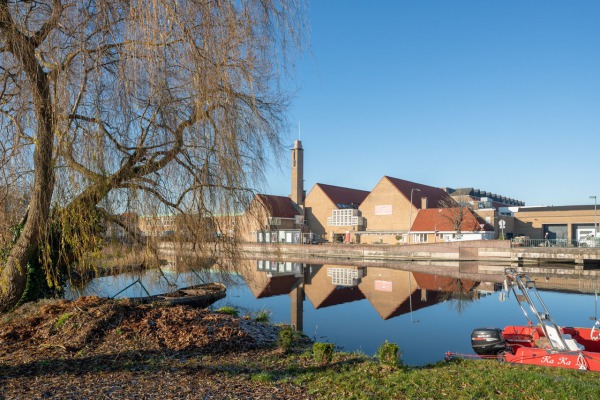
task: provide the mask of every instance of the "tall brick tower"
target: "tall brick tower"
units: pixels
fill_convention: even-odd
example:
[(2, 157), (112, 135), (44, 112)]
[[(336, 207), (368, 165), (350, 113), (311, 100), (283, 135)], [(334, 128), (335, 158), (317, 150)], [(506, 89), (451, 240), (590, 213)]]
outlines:
[(290, 197), (292, 201), (293, 201), (301, 207), (304, 208), (304, 202), (303, 173), (303, 150), (301, 140), (297, 140), (294, 142), (294, 146), (292, 150), (292, 188)]

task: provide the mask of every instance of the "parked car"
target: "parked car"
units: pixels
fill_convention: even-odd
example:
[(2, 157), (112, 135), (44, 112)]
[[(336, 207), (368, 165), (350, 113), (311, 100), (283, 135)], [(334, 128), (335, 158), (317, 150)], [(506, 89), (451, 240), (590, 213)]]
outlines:
[(595, 237), (595, 235), (590, 234), (579, 240), (578, 246), (581, 247), (600, 247), (600, 237)]
[(530, 244), (530, 238), (527, 236), (522, 235), (518, 235), (512, 239), (512, 245), (515, 247), (528, 247)]

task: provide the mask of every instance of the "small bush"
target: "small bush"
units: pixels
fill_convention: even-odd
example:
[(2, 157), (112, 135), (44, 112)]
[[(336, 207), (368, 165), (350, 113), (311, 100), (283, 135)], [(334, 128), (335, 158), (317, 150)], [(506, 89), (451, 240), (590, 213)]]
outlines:
[(224, 306), (217, 310), (218, 314), (219, 313), (230, 315), (236, 317), (239, 315), (238, 310), (233, 307), (229, 306)]
[(279, 346), (286, 352), (288, 352), (291, 348), (293, 344), (294, 340), (294, 332), (292, 328), (293, 327), (287, 326), (281, 329), (279, 333), (278, 342)]
[(399, 350), (399, 346), (395, 343), (390, 343), (386, 340), (377, 350), (377, 357), (382, 364), (393, 367), (398, 367), (402, 365), (401, 359), (400, 358), (402, 354)]
[(326, 343), (318, 342), (313, 344), (313, 357), (316, 363), (322, 365), (326, 365), (331, 363), (333, 356), (334, 347), (336, 347), (331, 343)]
[(255, 315), (254, 319), (256, 322), (260, 322), (267, 323), (270, 321), (270, 312), (267, 310), (263, 308), (262, 310)]

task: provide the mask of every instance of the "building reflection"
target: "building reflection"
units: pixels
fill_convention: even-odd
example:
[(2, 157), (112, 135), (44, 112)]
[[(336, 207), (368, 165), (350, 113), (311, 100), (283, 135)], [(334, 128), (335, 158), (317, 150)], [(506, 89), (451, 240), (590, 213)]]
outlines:
[(379, 267), (364, 267), (328, 264), (314, 264), (261, 260), (243, 260), (239, 269), (242, 277), (256, 299), (284, 295), (288, 295), (291, 301), (290, 322), (298, 330), (303, 330), (303, 303), (306, 298), (315, 309), (319, 309), (366, 299), (382, 319), (386, 320), (410, 313), (422, 309), (447, 300), (471, 301), (495, 290), (494, 284), (479, 282), (432, 274)]
[(318, 309), (361, 300), (365, 298), (357, 286), (360, 279), (345, 279), (344, 284), (339, 284), (343, 277), (350, 277), (364, 274), (358, 271), (359, 267), (348, 267), (336, 265), (316, 265), (312, 264), (307, 267), (308, 275), (304, 287), (304, 293), (315, 309)]

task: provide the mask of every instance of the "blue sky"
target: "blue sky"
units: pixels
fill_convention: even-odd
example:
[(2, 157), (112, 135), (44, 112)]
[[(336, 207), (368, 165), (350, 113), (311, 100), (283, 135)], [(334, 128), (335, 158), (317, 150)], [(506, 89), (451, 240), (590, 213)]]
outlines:
[[(386, 175), (439, 187), (472, 187), (524, 201), (529, 205), (561, 205), (590, 204), (589, 195), (600, 195), (600, 1), (469, 1), (463, 0), (371, 1), (313, 0), (310, 5), (310, 49), (298, 63), (294, 83), (296, 93), (290, 114), (291, 130), (285, 134), (289, 147), (298, 136), (298, 122), (305, 151), (305, 187), (307, 192), (318, 182), (370, 191)], [(267, 193), (287, 196), (290, 192), (290, 161), (287, 152), (280, 168), (269, 171)]]

